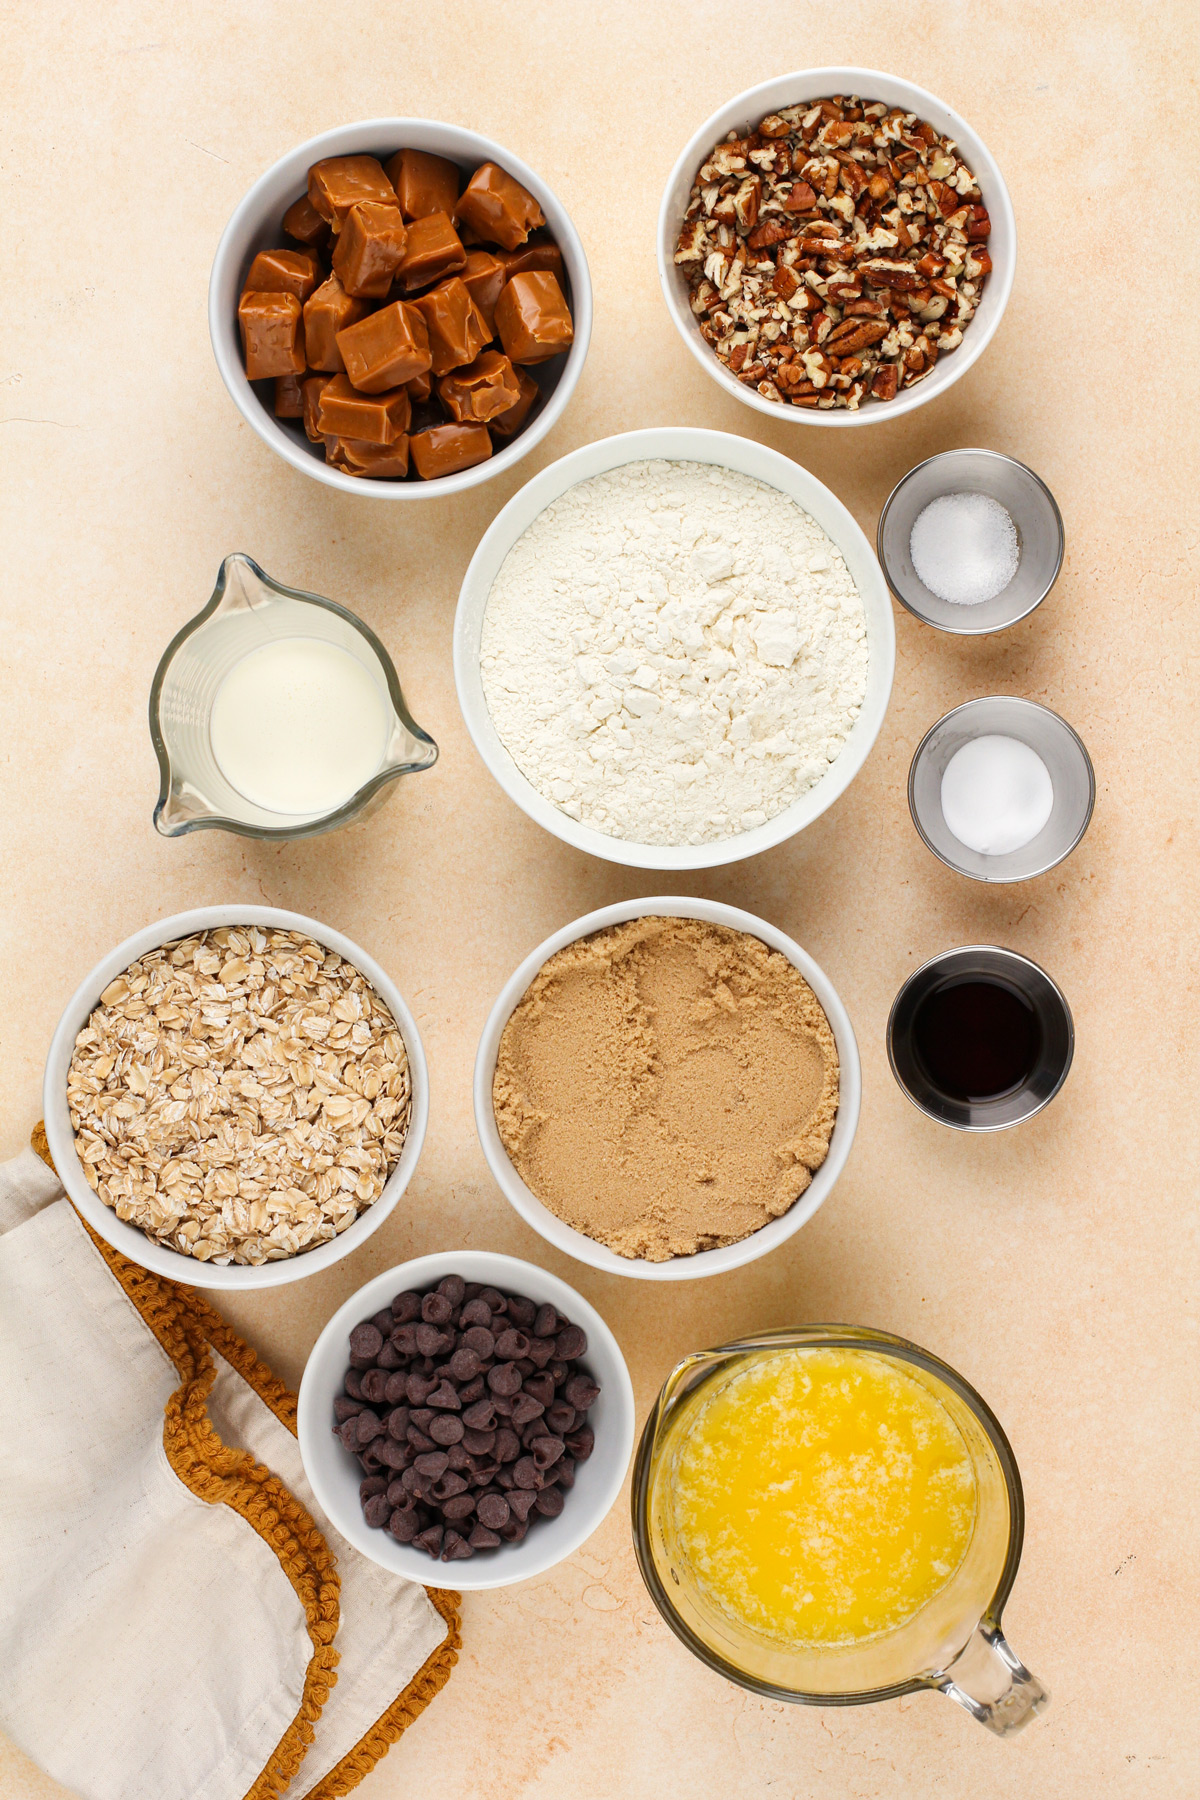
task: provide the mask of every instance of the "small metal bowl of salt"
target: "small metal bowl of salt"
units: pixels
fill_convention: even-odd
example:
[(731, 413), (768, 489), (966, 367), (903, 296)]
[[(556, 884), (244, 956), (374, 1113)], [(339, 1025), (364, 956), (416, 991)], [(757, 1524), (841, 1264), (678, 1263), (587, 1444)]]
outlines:
[(1061, 569), (1065, 546), (1063, 522), (1053, 495), (1037, 475), (1015, 459), (984, 449), (960, 449), (933, 456), (909, 471), (894, 489), (881, 513), (877, 535), (877, 555), (892, 594), (911, 614), (935, 628), (959, 635), (980, 635), (1005, 629), (1029, 615), (1049, 593)]
[(1095, 798), (1095, 777), (1088, 751), (1074, 729), (1054, 711), (1021, 697), (991, 696), (967, 702), (942, 717), (923, 738), (910, 765), (908, 801), (916, 829), (929, 849), (956, 872), (990, 884), (1028, 880), (1057, 866), (1076, 848), (1090, 824)]

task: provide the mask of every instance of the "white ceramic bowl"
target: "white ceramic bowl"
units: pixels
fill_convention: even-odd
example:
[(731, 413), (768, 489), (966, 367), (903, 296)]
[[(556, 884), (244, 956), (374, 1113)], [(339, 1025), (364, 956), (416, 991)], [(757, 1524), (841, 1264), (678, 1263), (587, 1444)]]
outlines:
[[(587, 263), (580, 237), (562, 203), (540, 177), (508, 149), (470, 130), (434, 121), (410, 118), (381, 118), (339, 127), (306, 141), (285, 155), (256, 181), (236, 208), (221, 238), (211, 271), (208, 302), (210, 336), (221, 377), (243, 417), (267, 444), (295, 468), (336, 489), (383, 499), (414, 500), (445, 496), (473, 487), (512, 467), (544, 437), (561, 415), (578, 381), (588, 349), (592, 317), (592, 297)], [(246, 378), (237, 321), (237, 303), (253, 255), (284, 242), (281, 221), (284, 210), (305, 191), (310, 165), (330, 156), (367, 153), (387, 158), (400, 148), (417, 148), (455, 161), (467, 172), (486, 160), (494, 160), (532, 193), (545, 214), (547, 228), (563, 253), (575, 339), (564, 360), (557, 358), (530, 371), (546, 396), (531, 424), (485, 462), (457, 474), (430, 481), (382, 481), (353, 477), (325, 463), (322, 447), (309, 442), (299, 421), (278, 420)]]
[[(446, 1251), (413, 1260), (372, 1279), (343, 1305), (325, 1327), (309, 1355), (299, 1393), (297, 1430), (302, 1461), (315, 1495), (333, 1524), (353, 1546), (382, 1567), (425, 1585), (442, 1581), (460, 1590), (497, 1589), (539, 1574), (570, 1556), (603, 1521), (620, 1492), (633, 1447), (634, 1403), (629, 1373), (616, 1339), (599, 1314), (572, 1287), (539, 1267), (508, 1256), (479, 1251)], [(587, 1333), (588, 1347), (584, 1362), (602, 1389), (588, 1419), (596, 1437), (592, 1456), (577, 1465), (576, 1485), (566, 1493), (563, 1511), (557, 1518), (542, 1520), (523, 1541), (447, 1565), (365, 1523), (359, 1498), (362, 1468), (333, 1434), (333, 1401), (343, 1390), (352, 1326), (385, 1308), (399, 1291), (427, 1288), (451, 1273), (541, 1302), (549, 1302)]]
[[(499, 513), (479, 543), (463, 580), (454, 625), (454, 668), (459, 703), (470, 734), (486, 766), (512, 800), (544, 828), (575, 847), (612, 862), (660, 870), (687, 870), (732, 863), (774, 847), (813, 822), (843, 793), (868, 756), (885, 716), (894, 674), (895, 628), (889, 595), (871, 545), (845, 506), (814, 476), (781, 453), (740, 436), (686, 427), (663, 427), (630, 432), (589, 444), (556, 461), (527, 482)], [(869, 656), (866, 698), (844, 748), (826, 774), (798, 800), (760, 826), (711, 843), (679, 846), (649, 845), (609, 836), (578, 822), (542, 796), (517, 767), (497, 733), (485, 698), (480, 667), (481, 632), (489, 591), (509, 550), (534, 519), (569, 487), (624, 464), (655, 458), (713, 464), (746, 474), (782, 491), (806, 510), (836, 544), (859, 591), (865, 611)]]
[[(1012, 289), (1016, 255), (1015, 221), (1010, 197), (997, 164), (983, 142), (961, 116), (929, 92), (893, 75), (857, 67), (822, 67), (780, 76), (743, 92), (723, 106), (697, 130), (677, 160), (665, 188), (658, 219), (658, 264), (660, 281), (669, 312), (686, 345), (712, 379), (729, 394), (770, 418), (823, 427), (845, 428), (893, 420), (930, 401), (958, 380), (986, 349), (998, 326)], [(838, 409), (821, 411), (772, 402), (735, 379), (703, 339), (690, 305), (686, 280), (673, 258), (695, 176), (711, 149), (732, 130), (749, 131), (769, 112), (835, 94), (855, 94), (865, 101), (879, 101), (911, 111), (954, 140), (976, 178), (993, 227), (987, 245), (994, 264), (978, 308), (956, 350), (940, 358), (930, 374), (890, 402), (864, 402), (857, 411)]]
[[(103, 1239), (135, 1263), (186, 1286), (229, 1291), (277, 1287), (327, 1268), (363, 1244), (387, 1218), (411, 1179), (422, 1147), (428, 1116), (428, 1079), (425, 1059), (415, 1021), (401, 994), (381, 967), (352, 941), (312, 918), (269, 907), (235, 904), (194, 909), (150, 924), (114, 948), (81, 983), (66, 1006), (52, 1039), (44, 1075), (43, 1106), (48, 1144), (58, 1176), (80, 1215)], [(66, 1094), (67, 1076), (76, 1039), (108, 984), (146, 952), (203, 930), (240, 924), (306, 933), (356, 967), (389, 1007), (403, 1037), (410, 1069), (412, 1098), (409, 1130), (399, 1159), (378, 1199), (335, 1239), (292, 1257), (255, 1267), (202, 1262), (160, 1245), (104, 1204), (87, 1183), (76, 1151)]]
[[(768, 1254), (806, 1224), (827, 1197), (847, 1161), (857, 1126), (861, 1100), (861, 1069), (855, 1036), (847, 1011), (827, 975), (796, 942), (758, 916), (727, 905), (688, 897), (662, 897), (621, 902), (595, 911), (562, 928), (529, 954), (504, 986), (487, 1019), (477, 1053), (474, 1075), (474, 1108), (477, 1132), (489, 1169), (507, 1199), (526, 1222), (554, 1246), (602, 1272), (658, 1282), (685, 1280), (724, 1273)], [(615, 924), (646, 916), (680, 917), (707, 921), (752, 935), (784, 955), (802, 974), (824, 1009), (834, 1035), (840, 1062), (839, 1106), (827, 1156), (810, 1185), (787, 1212), (736, 1243), (663, 1262), (626, 1258), (562, 1221), (532, 1193), (510, 1161), (496, 1126), (492, 1098), (495, 1069), (503, 1028), (543, 964), (564, 946)]]

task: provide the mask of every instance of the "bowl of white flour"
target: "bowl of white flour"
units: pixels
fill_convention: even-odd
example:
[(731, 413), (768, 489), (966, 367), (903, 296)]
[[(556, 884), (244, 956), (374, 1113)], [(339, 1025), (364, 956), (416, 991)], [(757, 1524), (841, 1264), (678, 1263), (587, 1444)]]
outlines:
[(743, 859), (775, 846), (810, 824), (838, 798), (863, 764), (883, 723), (894, 672), (894, 623), (887, 589), (867, 537), (831, 491), (789, 458), (740, 436), (690, 428), (659, 428), (619, 435), (584, 447), (537, 474), (501, 511), (479, 544), (462, 584), (455, 622), (454, 659), (459, 704), (477, 749), (498, 783), (531, 818), (570, 844), (610, 861), (663, 870), (709, 867)]

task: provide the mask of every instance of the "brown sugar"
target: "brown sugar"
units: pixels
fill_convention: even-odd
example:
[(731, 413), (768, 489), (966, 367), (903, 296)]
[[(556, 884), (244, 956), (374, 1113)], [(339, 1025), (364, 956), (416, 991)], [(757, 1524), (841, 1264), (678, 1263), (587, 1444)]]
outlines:
[(659, 1261), (739, 1241), (792, 1207), (825, 1159), (837, 1112), (840, 1063), (828, 1018), (795, 965), (751, 935), (698, 920), (646, 916), (569, 945), (547, 961), (510, 1017), (501, 1038), (493, 1087), (495, 1118), (506, 1152), (531, 1191), (563, 1221), (624, 1256)]

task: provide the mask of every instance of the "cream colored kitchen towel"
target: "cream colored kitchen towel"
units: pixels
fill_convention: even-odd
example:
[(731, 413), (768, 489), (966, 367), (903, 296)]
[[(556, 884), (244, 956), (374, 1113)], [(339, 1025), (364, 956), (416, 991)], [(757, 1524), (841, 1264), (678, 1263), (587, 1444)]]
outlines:
[(323, 1516), (304, 1476), (294, 1435), (294, 1399), (196, 1293), (143, 1272), (93, 1237), (42, 1160), (30, 1151), (0, 1167), (0, 1716), (6, 1733), (57, 1780), (87, 1800), (264, 1800), (281, 1792), (323, 1800), (348, 1792), (446, 1680), (458, 1646), (456, 1597), (394, 1578), (354, 1552)]

